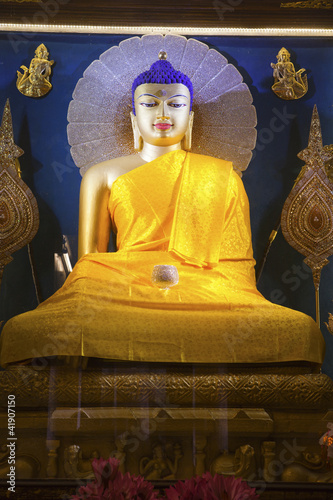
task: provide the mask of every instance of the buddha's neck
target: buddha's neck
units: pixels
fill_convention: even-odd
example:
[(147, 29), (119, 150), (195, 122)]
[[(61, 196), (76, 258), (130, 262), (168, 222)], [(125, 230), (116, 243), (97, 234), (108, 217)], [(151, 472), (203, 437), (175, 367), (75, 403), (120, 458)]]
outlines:
[(152, 145), (144, 142), (143, 148), (142, 149), (139, 153), (140, 156), (144, 161), (149, 162), (154, 160), (160, 156), (161, 156), (169, 152), (182, 149), (181, 144), (182, 143), (173, 144), (175, 145), (165, 146), (166, 147)]

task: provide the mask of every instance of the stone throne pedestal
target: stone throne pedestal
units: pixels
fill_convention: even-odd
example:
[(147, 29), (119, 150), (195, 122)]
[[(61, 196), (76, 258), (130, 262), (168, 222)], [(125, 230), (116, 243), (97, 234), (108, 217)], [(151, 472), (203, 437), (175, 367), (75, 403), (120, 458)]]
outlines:
[(310, 365), (300, 364), (290, 367), (278, 365), (227, 366), (114, 363), (90, 359), (86, 369), (69, 367), (54, 360), (47, 360), (45, 366), (29, 365), (13, 365), (0, 373), (2, 457), (0, 463), (1, 478), (5, 478), (9, 468), (5, 449), (8, 441), (8, 395), (15, 395), (15, 426), (16, 478), (76, 479), (80, 481), (91, 477), (91, 459), (96, 456), (116, 456), (122, 461), (122, 470), (137, 474), (142, 473), (150, 480), (184, 479), (208, 470), (225, 474), (234, 474), (250, 481), (331, 481), (332, 473), (327, 473), (318, 441), (333, 417), (333, 382), (326, 375), (319, 373)]

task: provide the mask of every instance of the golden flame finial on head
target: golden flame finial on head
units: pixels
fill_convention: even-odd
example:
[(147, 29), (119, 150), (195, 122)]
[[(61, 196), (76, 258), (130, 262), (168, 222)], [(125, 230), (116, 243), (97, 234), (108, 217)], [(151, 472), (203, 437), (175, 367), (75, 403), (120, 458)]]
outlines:
[(285, 55), (288, 58), (290, 58), (290, 52), (284, 47), (282, 47), (278, 53), (276, 57), (277, 57), (277, 59), (281, 58), (283, 56), (281, 55)]
[(40, 44), (35, 51), (35, 54), (37, 58), (48, 59), (49, 53), (45, 45), (44, 44)]

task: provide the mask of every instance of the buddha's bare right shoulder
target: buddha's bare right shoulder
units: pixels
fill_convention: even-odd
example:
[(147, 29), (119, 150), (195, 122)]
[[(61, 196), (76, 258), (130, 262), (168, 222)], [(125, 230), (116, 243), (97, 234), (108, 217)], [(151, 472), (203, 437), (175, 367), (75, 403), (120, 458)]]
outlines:
[(112, 159), (96, 164), (88, 169), (84, 175), (83, 180), (85, 182), (92, 182), (95, 184), (104, 185), (111, 188), (113, 182), (120, 176), (132, 170), (145, 163), (138, 155), (134, 154), (133, 155), (125, 156), (117, 158)]

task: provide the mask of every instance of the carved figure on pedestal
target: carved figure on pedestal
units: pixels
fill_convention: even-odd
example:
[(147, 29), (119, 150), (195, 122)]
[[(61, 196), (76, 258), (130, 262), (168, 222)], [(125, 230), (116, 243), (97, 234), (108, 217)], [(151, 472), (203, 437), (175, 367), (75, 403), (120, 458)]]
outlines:
[(173, 447), (173, 459), (170, 459), (166, 453), (165, 448), (162, 444), (158, 443), (153, 447), (153, 458), (145, 457), (141, 458), (140, 463), (140, 474), (144, 476), (147, 480), (170, 479), (176, 479), (176, 475), (179, 461), (183, 455), (179, 444), (175, 443)]
[(325, 482), (329, 483), (333, 482), (333, 471), (328, 469), (325, 462), (319, 454), (316, 453), (302, 452), (302, 460), (297, 460), (292, 464), (285, 467), (280, 480), (287, 482)]
[(93, 452), (91, 458), (91, 459), (83, 459), (82, 452), (80, 446), (76, 445), (71, 445), (65, 449), (64, 454), (64, 469), (66, 477), (71, 478), (93, 478), (94, 476), (91, 465), (91, 460), (99, 457), (99, 452)]
[(195, 475), (201, 476), (206, 470), (205, 461), (206, 456), (205, 449), (207, 445), (207, 438), (203, 436), (197, 435), (196, 433), (194, 442), (195, 448), (195, 452), (194, 456), (195, 460)]
[(115, 444), (116, 450), (112, 455), (112, 456), (119, 460), (119, 469), (123, 474), (125, 473), (125, 469), (126, 455), (125, 448), (127, 441), (125, 436), (123, 435), (119, 435), (115, 441)]
[(254, 476), (256, 468), (255, 461), (255, 456), (253, 447), (249, 445), (244, 445), (235, 450), (235, 454), (229, 454), (229, 450), (224, 450), (223, 453), (214, 460), (211, 465), (211, 472), (213, 476), (215, 473), (226, 475), (232, 475), (246, 479)]

